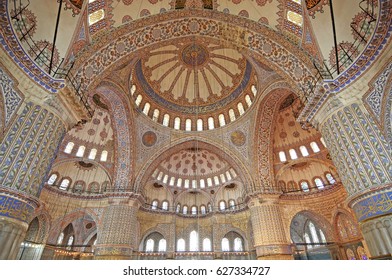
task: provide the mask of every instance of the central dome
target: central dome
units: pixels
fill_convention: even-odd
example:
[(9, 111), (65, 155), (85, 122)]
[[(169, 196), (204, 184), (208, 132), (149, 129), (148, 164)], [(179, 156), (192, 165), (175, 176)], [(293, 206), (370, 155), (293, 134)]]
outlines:
[[(151, 97), (156, 99), (156, 95), (161, 97), (173, 104), (172, 109), (185, 113), (189, 113), (189, 107), (203, 106), (202, 111), (213, 111), (214, 108), (206, 106), (214, 104), (226, 105), (233, 100), (225, 98), (232, 95), (238, 96), (242, 92), (249, 81), (251, 66), (247, 64), (247, 60), (238, 51), (211, 43), (185, 42), (186, 43), (171, 44), (149, 51), (143, 57), (137, 66), (137, 73), (139, 80), (145, 85), (145, 90)], [(190, 112), (197, 113), (196, 109)]]
[(217, 44), (214, 40), (210, 41), (204, 38), (190, 38), (180, 41), (170, 41), (164, 45), (154, 46), (144, 49), (132, 72), (130, 83), (130, 92), (141, 111), (155, 121), (178, 130), (192, 131), (211, 130), (225, 125), (237, 119), (252, 105), (257, 93), (257, 76), (253, 66), (249, 60), (236, 49), (229, 46)]

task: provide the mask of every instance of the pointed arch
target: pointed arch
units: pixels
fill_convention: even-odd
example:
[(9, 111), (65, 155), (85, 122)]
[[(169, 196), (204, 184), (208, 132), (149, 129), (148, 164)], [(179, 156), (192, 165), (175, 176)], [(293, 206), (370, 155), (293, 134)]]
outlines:
[(132, 185), (134, 168), (133, 169), (134, 164), (133, 160), (135, 157), (134, 145), (128, 145), (124, 147), (123, 143), (133, 143), (135, 133), (132, 129), (134, 126), (132, 115), (132, 111), (129, 104), (126, 99), (125, 93), (113, 83), (108, 81), (104, 81), (92, 92), (100, 94), (109, 108), (112, 118), (113, 133), (115, 141), (114, 148), (114, 154), (115, 164), (113, 179), (113, 185), (114, 189), (125, 189)]

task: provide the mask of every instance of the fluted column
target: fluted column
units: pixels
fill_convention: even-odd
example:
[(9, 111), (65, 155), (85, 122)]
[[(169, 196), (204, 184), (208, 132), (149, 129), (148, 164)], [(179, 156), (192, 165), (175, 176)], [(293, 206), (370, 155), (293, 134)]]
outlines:
[(328, 116), (320, 125), (322, 135), (331, 154), (332, 159), (337, 168), (343, 184), (349, 195), (348, 199), (349, 205), (353, 209), (360, 224), (366, 242), (373, 257), (392, 253), (390, 242), (390, 234), (388, 238), (378, 221), (383, 217), (392, 215), (392, 154), (391, 143), (387, 142), (382, 132), (372, 117), (361, 103), (355, 103), (344, 106)]
[(35, 209), (40, 205), (37, 200), (60, 142), (65, 132), (65, 126), (61, 120), (54, 114), (40, 106), (31, 102), (27, 102), (22, 104), (14, 119), (9, 125), (3, 138), (0, 144), (0, 221), (1, 225), (0, 230), (0, 259), (14, 259), (16, 256), (22, 241), (26, 233), (29, 223), (33, 217)]
[(138, 209), (140, 206), (140, 202), (137, 198), (131, 197), (111, 197), (109, 203), (109, 204), (105, 209), (103, 214), (102, 221), (98, 228), (98, 235), (97, 244), (94, 249), (94, 253), (95, 259), (104, 259), (108, 260), (123, 259), (132, 259), (132, 255), (133, 251), (137, 250), (138, 226), (137, 215)]
[(277, 195), (262, 194), (256, 197), (253, 197), (249, 200), (248, 205), (250, 210), (254, 241), (254, 245), (256, 249), (257, 259), (265, 259), (282, 260), (293, 259), (291, 249), (285, 233), (281, 215), (281, 210)]

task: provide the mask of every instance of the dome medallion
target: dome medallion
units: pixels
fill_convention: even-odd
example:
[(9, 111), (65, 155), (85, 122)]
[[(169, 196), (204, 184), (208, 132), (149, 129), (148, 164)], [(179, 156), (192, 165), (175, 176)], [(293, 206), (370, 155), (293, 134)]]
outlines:
[(196, 44), (192, 44), (187, 46), (182, 50), (181, 57), (183, 62), (191, 67), (196, 67), (201, 66), (207, 61), (208, 57), (208, 52), (205, 48), (200, 45)]

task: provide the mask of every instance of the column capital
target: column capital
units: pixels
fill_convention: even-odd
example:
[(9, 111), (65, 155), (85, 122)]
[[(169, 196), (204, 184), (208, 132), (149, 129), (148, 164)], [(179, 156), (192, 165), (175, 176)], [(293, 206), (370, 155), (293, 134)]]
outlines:
[(388, 214), (392, 214), (392, 185), (390, 182), (389, 184), (380, 186), (376, 188), (366, 190), (365, 192), (362, 192), (350, 200), (349, 205), (354, 211), (359, 222), (364, 222), (371, 219)]
[(270, 194), (260, 193), (256, 195), (252, 195), (247, 198), (248, 207), (250, 208), (265, 205), (272, 205), (277, 204), (279, 203), (279, 199), (281, 195), (282, 194)]
[(36, 198), (32, 197), (25, 193), (16, 190), (0, 187), (0, 215), (3, 219), (5, 217), (11, 219), (24, 223), (28, 225), (31, 221), (33, 219), (35, 210), (40, 207), (40, 203)]
[(116, 192), (114, 193), (110, 193), (108, 199), (108, 204), (111, 205), (126, 205), (139, 208), (140, 206), (144, 204), (144, 199), (142, 195), (137, 193), (130, 192), (118, 193), (120, 192)]

